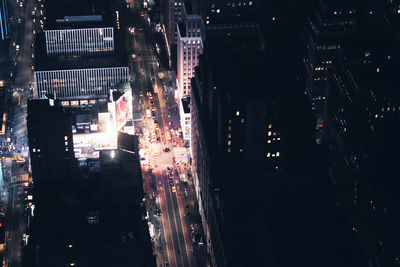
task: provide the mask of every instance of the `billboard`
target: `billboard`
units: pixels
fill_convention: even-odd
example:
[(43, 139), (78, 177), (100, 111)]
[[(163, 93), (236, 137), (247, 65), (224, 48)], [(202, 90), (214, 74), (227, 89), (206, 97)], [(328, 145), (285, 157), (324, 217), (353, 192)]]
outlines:
[(124, 93), (115, 103), (116, 119), (116, 127), (117, 131), (121, 130), (125, 125), (127, 120), (127, 99)]

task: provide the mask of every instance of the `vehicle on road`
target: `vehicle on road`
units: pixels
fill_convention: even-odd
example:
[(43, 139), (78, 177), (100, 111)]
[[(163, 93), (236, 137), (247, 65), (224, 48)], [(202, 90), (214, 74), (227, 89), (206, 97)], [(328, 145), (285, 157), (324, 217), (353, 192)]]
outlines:
[(151, 118), (151, 112), (148, 108), (146, 111), (147, 118)]

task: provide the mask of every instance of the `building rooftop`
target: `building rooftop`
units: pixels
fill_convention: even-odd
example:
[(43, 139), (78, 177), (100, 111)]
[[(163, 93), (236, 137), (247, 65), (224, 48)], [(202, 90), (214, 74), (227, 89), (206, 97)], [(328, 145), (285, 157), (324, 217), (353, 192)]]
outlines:
[(45, 8), (45, 17), (46, 15), (45, 26), (45, 30), (64, 29), (84, 28), (101, 27), (108, 27), (113, 26), (113, 15), (110, 1), (102, 0), (54, 0), (52, 1), (46, 1)]
[(123, 43), (122, 37), (117, 34), (114, 35), (115, 41), (114, 43), (115, 47), (114, 53), (110, 54), (105, 54), (81, 56), (47, 56), (46, 51), (45, 38), (43, 33), (39, 33), (41, 34), (36, 34), (35, 59), (35, 71), (59, 70), (78, 69), (98, 68), (115, 67), (127, 67), (127, 59)]
[(37, 207), (41, 214), (37, 219), (36, 224), (38, 228), (40, 250), (39, 254), (40, 266), (65, 266), (74, 263), (78, 266), (135, 266), (155, 266), (155, 260), (153, 256), (147, 224), (143, 219), (144, 211), (140, 204), (143, 197), (142, 181), (139, 162), (138, 158), (122, 151), (115, 151), (115, 157), (111, 156), (111, 151), (102, 151), (100, 158), (100, 173), (89, 174), (85, 180), (80, 180), (67, 184), (42, 184), (36, 189), (38, 193)]

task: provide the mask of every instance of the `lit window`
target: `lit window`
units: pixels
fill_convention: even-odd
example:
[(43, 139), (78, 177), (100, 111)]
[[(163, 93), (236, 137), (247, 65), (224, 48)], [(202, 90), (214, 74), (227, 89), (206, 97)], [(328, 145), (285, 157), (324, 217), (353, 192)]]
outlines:
[(217, 8), (216, 13), (220, 13), (220, 9), (218, 9)]
[(244, 123), (245, 120), (243, 119), (241, 119), (241, 123)]
[(228, 128), (228, 131), (231, 131), (232, 129), (232, 127), (230, 125)]
[(252, 5), (252, 1), (251, 2), (250, 0), (249, 5)]
[(230, 139), (231, 138), (231, 134), (228, 134), (228, 138)]
[(229, 141), (227, 143), (229, 147), (231, 145), (231, 141)]
[(269, 153), (267, 153), (267, 157), (270, 157), (272, 155)]
[(268, 133), (268, 136), (271, 136), (272, 132), (270, 130)]
[(243, 152), (243, 149), (240, 149), (240, 152)]
[(271, 143), (271, 140), (268, 140), (267, 143)]
[(278, 158), (280, 156), (280, 152), (277, 152), (276, 155)]
[(31, 150), (34, 152), (36, 152), (36, 149), (34, 148)]
[(272, 157), (275, 157), (275, 154), (273, 152)]
[(268, 127), (268, 129), (271, 129), (272, 128), (272, 124), (269, 124)]
[(227, 152), (230, 153), (231, 151), (230, 147), (229, 149), (228, 147)]
[(231, 118), (230, 120), (229, 118), (228, 123), (231, 124), (232, 122)]
[(240, 115), (240, 111), (236, 111), (236, 116), (239, 116)]

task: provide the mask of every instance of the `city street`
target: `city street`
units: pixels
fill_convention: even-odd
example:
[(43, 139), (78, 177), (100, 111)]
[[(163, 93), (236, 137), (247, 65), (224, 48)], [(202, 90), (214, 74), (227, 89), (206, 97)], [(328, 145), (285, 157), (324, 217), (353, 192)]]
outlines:
[(129, 54), (129, 65), (132, 69), (136, 80), (132, 83), (135, 111), (143, 119), (135, 122), (136, 132), (140, 134), (140, 141), (146, 201), (150, 231), (153, 235), (153, 242), (158, 266), (206, 266), (199, 265), (194, 256), (193, 241), (191, 233), (191, 222), (188, 215), (188, 208), (195, 216), (196, 204), (194, 191), (193, 184), (181, 181), (177, 166), (181, 163), (187, 163), (188, 159), (187, 155), (188, 149), (184, 147), (184, 141), (180, 134), (180, 128), (178, 108), (173, 95), (174, 91), (173, 87), (175, 76), (160, 66), (159, 55), (156, 47), (161, 46), (155, 42), (155, 35), (159, 34), (152, 29), (140, 12), (138, 5), (135, 5), (129, 26), (134, 27), (133, 31), (127, 31)]
[(17, 25), (16, 35), (10, 37), (16, 42), (12, 51), (16, 54), (10, 55), (15, 61), (15, 73), (13, 73), (13, 85), (9, 92), (12, 96), (12, 106), (10, 111), (7, 129), (7, 136), (10, 141), (10, 157), (20, 156), (25, 159), (25, 163), (19, 164), (16, 167), (12, 165), (10, 177), (4, 177), (9, 183), (4, 185), (4, 190), (8, 190), (4, 195), (8, 196), (8, 207), (6, 215), (8, 219), (6, 226), (6, 243), (5, 260), (6, 266), (11, 266), (16, 267), (21, 266), (22, 260), (23, 236), (26, 232), (28, 218), (25, 211), (27, 191), (24, 188), (24, 184), (28, 177), (28, 144), (26, 126), (27, 100), (32, 95), (31, 86), (33, 79), (32, 60), (33, 62), (33, 30), (34, 26), (32, 12), (34, 9), (35, 1), (31, 0), (24, 1), (22, 8), (17, 1), (12, 9), (17, 9), (18, 19), (14, 21)]

